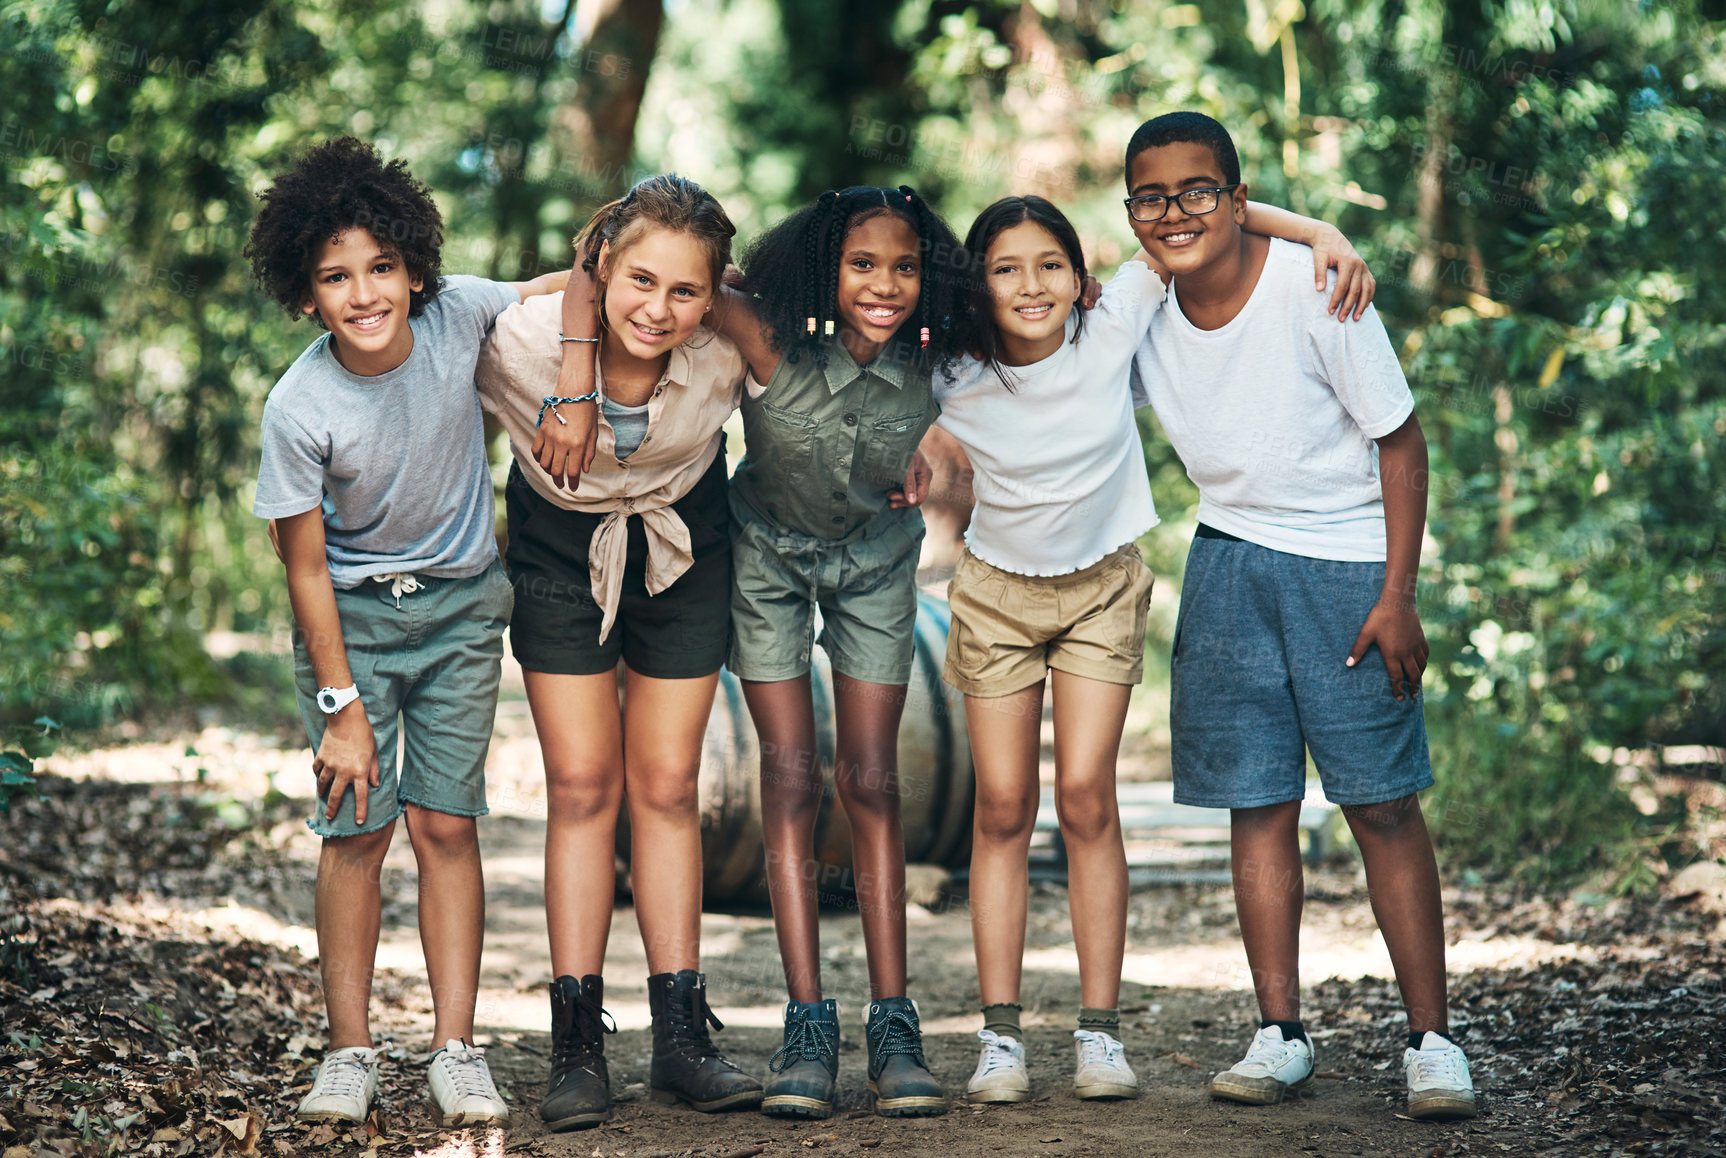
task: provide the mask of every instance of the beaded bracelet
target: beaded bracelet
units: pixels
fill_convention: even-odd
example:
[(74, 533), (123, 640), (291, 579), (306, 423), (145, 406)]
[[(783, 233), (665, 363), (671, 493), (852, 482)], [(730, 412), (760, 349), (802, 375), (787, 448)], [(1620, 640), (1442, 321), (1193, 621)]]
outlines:
[(560, 332), (559, 337), (560, 343), (574, 342), (591, 343), (598, 343), (600, 339), (597, 337), (574, 337), (566, 336)]
[(595, 401), (600, 397), (596, 391), (576, 397), (566, 397), (548, 396), (543, 399), (542, 406), (536, 421), (536, 428), (540, 427), (545, 412), (549, 408), (560, 425), (567, 425), (567, 421), (563, 418), (556, 408), (557, 404), (564, 403), (582, 403)]

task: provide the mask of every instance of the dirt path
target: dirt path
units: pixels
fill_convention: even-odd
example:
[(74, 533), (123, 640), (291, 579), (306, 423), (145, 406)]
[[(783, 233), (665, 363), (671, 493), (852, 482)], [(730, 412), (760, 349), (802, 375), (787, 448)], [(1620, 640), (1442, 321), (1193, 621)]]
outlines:
[[(540, 874), (545, 808), (538, 753), (518, 684), (507, 685), (489, 772), (493, 815), (481, 824), (488, 888), (488, 928), (478, 1018), (480, 1040), (516, 1112), (507, 1130), (437, 1133), (421, 1104), (431, 1013), (415, 926), (416, 871), (404, 838), (387, 862), (376, 1027), (392, 1043), (378, 1136), (308, 1131), (289, 1117), (322, 1040), (308, 962), (315, 954), (309, 907), (318, 844), (303, 825), (306, 753), (293, 742), (219, 728), (174, 743), (141, 743), (52, 758), (58, 793), (0, 818), (0, 834), (37, 872), (34, 902), (100, 921), (157, 920), (207, 946), (273, 945), (285, 974), (299, 970), (285, 1028), (203, 1051), (199, 1063), (260, 1119), (262, 1153), (372, 1150), (375, 1154), (636, 1156), (837, 1153), (1104, 1155), (1354, 1155), (1720, 1153), (1721, 1087), (1719, 932), (1705, 914), (1666, 907), (1559, 905), (1449, 892), (1456, 1019), (1474, 1064), (1483, 1113), (1473, 1122), (1437, 1126), (1401, 1118), (1401, 1014), (1356, 866), (1345, 860), (1310, 875), (1302, 963), (1321, 1076), (1298, 1101), (1259, 1110), (1209, 1100), (1208, 1076), (1236, 1060), (1254, 1025), (1250, 991), (1227, 887), (1189, 884), (1134, 892), (1122, 999), (1128, 1055), (1146, 1091), (1134, 1103), (1082, 1104), (1071, 1095), (1072, 1025), (1080, 999), (1062, 888), (1034, 889), (1023, 999), (1035, 1101), (1007, 1108), (955, 1107), (942, 1119), (891, 1121), (866, 1111), (861, 1041), (866, 975), (857, 915), (836, 910), (821, 921), (826, 991), (841, 1002), (841, 1113), (828, 1123), (783, 1123), (752, 1113), (708, 1117), (652, 1103), (644, 1096), (650, 1049), (643, 955), (630, 907), (617, 908), (608, 949), (607, 1004), (621, 1031), (607, 1046), (619, 1108), (601, 1130), (547, 1135), (534, 1112), (547, 1075), (547, 968)], [(932, 1069), (959, 1096), (976, 1060), (977, 992), (964, 897), (911, 907), (911, 991), (920, 1005)], [(742, 911), (704, 917), (704, 965), (730, 1057), (760, 1076), (778, 1039), (780, 968), (768, 914)], [(49, 1149), (53, 1106), (27, 1091), (0, 1115), (5, 1157), (107, 1150)], [(19, 1002), (20, 1023), (132, 997), (59, 983)], [(164, 802), (230, 831), (220, 840), (165, 846)], [(180, 993), (150, 1000), (196, 1019), (196, 978), (185, 977)], [(1578, 992), (1617, 1011), (1577, 1021)], [(142, 935), (140, 953), (164, 961), (161, 931)], [(1141, 740), (1130, 758), (1154, 773), (1157, 752)], [(106, 823), (125, 828), (106, 841), (72, 829)], [(162, 1144), (144, 1153), (206, 1152)], [(1635, 1061), (1638, 1041), (1662, 1045)], [(1641, 1069), (1614, 1071), (1622, 1054)]]

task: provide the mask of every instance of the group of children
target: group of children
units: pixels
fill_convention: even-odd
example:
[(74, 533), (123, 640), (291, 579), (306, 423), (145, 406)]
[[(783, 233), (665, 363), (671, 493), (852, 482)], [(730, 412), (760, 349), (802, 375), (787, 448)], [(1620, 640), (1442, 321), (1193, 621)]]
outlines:
[[(935, 422), (959, 439), (975, 470), (976, 510), (952, 584), (946, 680), (964, 694), (977, 783), (971, 885), (983, 1028), (970, 1102), (1029, 1099), (1019, 1003), (1044, 688), (1052, 674), (1056, 787), (1081, 985), (1073, 1091), (1082, 1099), (1137, 1097), (1117, 1013), (1128, 893), (1114, 771), (1131, 686), (1140, 680), (1151, 577), (1134, 542), (1157, 522), (1132, 409), (1150, 403), (1201, 492), (1172, 657), (1175, 799), (1231, 810), (1236, 906), (1263, 1021), (1244, 1058), (1211, 1082), (1213, 1096), (1260, 1105), (1279, 1101), (1314, 1073), (1296, 969), (1302, 889), (1296, 829), (1308, 751), (1361, 846), (1373, 902), (1408, 1010), (1408, 1112), (1422, 1118), (1473, 1114), (1468, 1063), (1448, 1034), (1439, 880), (1416, 794), (1431, 783), (1418, 687), (1426, 656), (1413, 587), (1425, 517), (1425, 444), (1362, 264), (1332, 227), (1248, 201), (1232, 141), (1210, 117), (1176, 112), (1143, 124), (1126, 149), (1127, 218), (1141, 248), (1098, 293), (1067, 217), (1041, 197), (1007, 197), (982, 212), (962, 244), (912, 188), (831, 191), (770, 229), (731, 267), (732, 224), (712, 195), (677, 175), (651, 177), (593, 215), (569, 272), (514, 285), (439, 273), (441, 222), (428, 189), (351, 137), (315, 148), (267, 191), (247, 254), (272, 297), (325, 328), (269, 395), (255, 513), (275, 521), (296, 622), (296, 680), (319, 775), (317, 928), (332, 1040), (299, 1116), (363, 1121), (378, 1083), (366, 1008), (379, 925), (378, 868), (404, 813), (421, 875), (420, 928), (436, 1012), (429, 1100), (444, 1126), (505, 1121), (508, 1111), (471, 1036), (484, 922), (477, 832), (506, 625), (544, 754), (549, 808), (544, 882), (551, 953), (552, 1072), (539, 1112), (553, 1130), (597, 1124), (610, 1113), (602, 987), (615, 827), (628, 793), (636, 911), (650, 972), (653, 1097), (697, 1108), (825, 1118), (835, 1106), (841, 1025), (820, 978), (816, 893), (807, 876), (823, 789), (810, 670), (816, 642), (832, 665), (836, 788), (849, 820), (868, 968), (867, 1085), (879, 1114), (922, 1117), (947, 1110), (907, 989), (906, 922), (896, 743), (910, 670), (926, 467), (917, 445)], [(696, 776), (720, 666), (739, 678), (760, 739), (764, 859), (789, 1001), (764, 1084), (718, 1050), (699, 953), (702, 868)], [(504, 566), (497, 561), (481, 407), (499, 419), (512, 445)], [(741, 407), (747, 452), (728, 481), (722, 424)]]

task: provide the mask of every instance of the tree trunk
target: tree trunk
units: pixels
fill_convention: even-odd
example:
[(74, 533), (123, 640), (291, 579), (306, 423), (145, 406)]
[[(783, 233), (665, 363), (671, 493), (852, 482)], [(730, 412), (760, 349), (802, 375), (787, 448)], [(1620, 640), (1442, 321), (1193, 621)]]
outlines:
[(557, 123), (570, 136), (568, 155), (597, 205), (621, 195), (629, 183), (629, 164), (633, 153), (635, 129), (651, 65), (657, 50), (665, 15), (660, 0), (582, 0), (577, 12), (577, 27), (590, 30), (579, 46), (572, 63), (579, 75), (573, 99), (557, 114)]

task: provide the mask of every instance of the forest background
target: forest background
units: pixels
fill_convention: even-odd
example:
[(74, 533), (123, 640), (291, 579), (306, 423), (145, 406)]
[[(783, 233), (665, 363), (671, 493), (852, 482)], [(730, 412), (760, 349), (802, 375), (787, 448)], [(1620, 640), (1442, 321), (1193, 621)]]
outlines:
[[(292, 726), (291, 671), (280, 655), (244, 642), (285, 638), (289, 617), (281, 574), (250, 504), (263, 397), (314, 332), (284, 317), (252, 286), (241, 254), (263, 184), (311, 142), (348, 131), (374, 141), (434, 187), (448, 224), (445, 269), (516, 280), (569, 264), (569, 239), (592, 209), (644, 174), (674, 168), (715, 191), (747, 237), (830, 186), (913, 183), (963, 232), (977, 209), (1007, 192), (1050, 196), (1078, 223), (1095, 269), (1107, 272), (1129, 249), (1120, 197), (1123, 144), (1141, 119), (1178, 108), (1203, 109), (1233, 130), (1254, 197), (1337, 222), (1379, 276), (1378, 304), (1409, 377), (1432, 449), (1431, 512), (1419, 603), (1432, 649), (1427, 710), (1438, 782), (1428, 806), (1451, 867), (1485, 878), (1641, 890), (1718, 853), (1667, 773), (1718, 781), (1726, 735), (1726, 288), (1726, 9), (1716, 2), (1285, 0), (888, 0), (863, 6), (806, 0), (256, 1), (249, 3), (2, 0), (0, 25), (0, 722), (11, 730), (0, 802), (59, 732), (93, 735), (205, 704), (263, 727)], [(1144, 453), (1165, 524), (1146, 541), (1157, 574), (1177, 577), (1197, 495), (1146, 411)], [(1169, 623), (1146, 646), (1166, 656)]]

